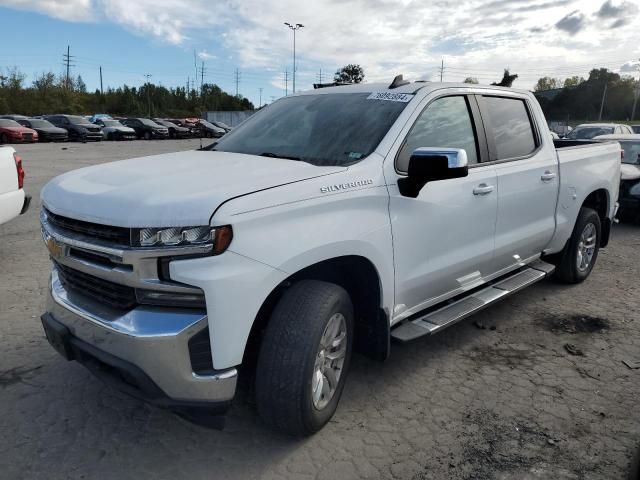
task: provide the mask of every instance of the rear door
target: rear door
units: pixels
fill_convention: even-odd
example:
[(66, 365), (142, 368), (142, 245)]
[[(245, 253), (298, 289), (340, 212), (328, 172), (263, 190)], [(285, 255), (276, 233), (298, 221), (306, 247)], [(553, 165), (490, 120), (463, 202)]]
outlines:
[[(497, 190), (495, 166), (481, 163), (486, 157), (486, 145), (477, 106), (473, 97), (457, 94), (452, 89), (451, 94), (442, 94), (436, 98), (427, 98), (418, 109), (407, 130), (400, 136), (385, 163), (385, 176), (389, 184), (390, 202), (389, 206), (392, 225), (396, 288), (394, 315), (396, 321), (447, 298), (477, 286), (491, 273), (497, 205)], [(426, 183), (416, 198), (404, 197), (397, 188), (398, 179), (405, 176), (411, 154), (418, 147), (448, 147), (465, 149), (470, 167), (468, 177)]]
[(478, 99), (486, 130), (491, 163), (495, 165), (497, 176), (498, 209), (497, 213), (494, 262), (493, 270), (497, 272), (514, 268), (526, 260), (540, 254), (551, 239), (555, 229), (555, 214), (559, 183), (559, 173), (555, 149), (543, 141), (535, 120), (532, 108), (526, 97), (482, 95)]

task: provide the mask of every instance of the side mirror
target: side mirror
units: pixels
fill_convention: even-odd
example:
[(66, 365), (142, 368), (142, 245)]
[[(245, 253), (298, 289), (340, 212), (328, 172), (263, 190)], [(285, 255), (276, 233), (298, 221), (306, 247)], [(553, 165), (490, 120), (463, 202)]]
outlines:
[(412, 154), (409, 161), (407, 176), (398, 180), (398, 184), (402, 195), (407, 197), (416, 198), (426, 183), (436, 181), (465, 177), (468, 175), (468, 161), (465, 149), (422, 147), (415, 150)]

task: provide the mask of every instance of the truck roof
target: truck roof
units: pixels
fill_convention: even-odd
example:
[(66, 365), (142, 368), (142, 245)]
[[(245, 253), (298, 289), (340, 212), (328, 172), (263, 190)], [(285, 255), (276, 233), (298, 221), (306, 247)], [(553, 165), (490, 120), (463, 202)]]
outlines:
[(437, 82), (423, 81), (419, 80), (394, 88), (389, 88), (390, 83), (384, 83), (380, 82), (372, 83), (362, 83), (336, 86), (298, 92), (294, 95), (311, 95), (335, 93), (358, 93), (381, 92), (400, 94), (413, 94), (420, 90), (429, 93), (432, 91), (445, 88), (462, 88), (485, 89), (493, 91), (498, 91), (513, 92), (531, 94), (530, 91), (490, 85), (483, 85), (454, 82)]

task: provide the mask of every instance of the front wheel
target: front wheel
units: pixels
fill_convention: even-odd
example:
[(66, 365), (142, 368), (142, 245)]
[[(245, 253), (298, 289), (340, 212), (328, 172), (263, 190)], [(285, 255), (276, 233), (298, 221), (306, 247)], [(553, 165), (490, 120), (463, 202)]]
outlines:
[(557, 278), (566, 283), (581, 283), (589, 276), (597, 260), (601, 238), (601, 223), (599, 215), (595, 210), (588, 208), (581, 208), (571, 237), (561, 256), (556, 273)]
[(262, 340), (256, 372), (256, 398), (258, 411), (267, 424), (293, 435), (309, 435), (321, 429), (332, 417), (337, 407), (345, 382), (350, 361), (353, 339), (353, 307), (347, 292), (338, 285), (314, 280), (304, 280), (295, 284), (286, 291), (274, 310)]

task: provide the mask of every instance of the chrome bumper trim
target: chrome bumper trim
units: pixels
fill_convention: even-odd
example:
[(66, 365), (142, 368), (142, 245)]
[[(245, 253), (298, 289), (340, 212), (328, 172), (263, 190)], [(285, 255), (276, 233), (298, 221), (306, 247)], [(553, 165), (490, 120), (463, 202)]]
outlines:
[(72, 335), (98, 349), (139, 367), (171, 399), (195, 402), (224, 402), (234, 398), (238, 371), (233, 368), (205, 376), (197, 375), (192, 371), (187, 340), (206, 327), (208, 319), (204, 312), (154, 307), (139, 307), (125, 313), (114, 310), (86, 297), (65, 290), (54, 269), (52, 274), (46, 310), (54, 319), (68, 328)]

